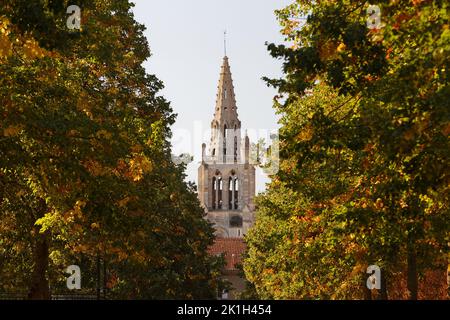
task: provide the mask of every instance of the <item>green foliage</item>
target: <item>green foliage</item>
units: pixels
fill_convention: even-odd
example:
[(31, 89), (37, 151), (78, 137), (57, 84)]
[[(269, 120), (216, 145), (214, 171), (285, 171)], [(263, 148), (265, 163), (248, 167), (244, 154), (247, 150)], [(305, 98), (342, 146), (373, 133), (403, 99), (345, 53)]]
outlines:
[(132, 5), (128, 0), (100, 1), (80, 1), (82, 16), (81, 30), (67, 30), (66, 25), (68, 1), (15, 1), (6, 1), (0, 9), (0, 145), (0, 291), (27, 290), (30, 298), (49, 298), (49, 286), (61, 289), (65, 283), (63, 271), (70, 264), (80, 263), (88, 287), (94, 284), (96, 258), (100, 257), (106, 263), (111, 295), (122, 298), (212, 298), (216, 293), (218, 263), (208, 256), (206, 249), (212, 243), (213, 229), (203, 218), (204, 213), (196, 197), (194, 186), (184, 183), (184, 167), (173, 164), (170, 158), (170, 127), (175, 118), (169, 103), (158, 94), (164, 85), (154, 76), (146, 74), (142, 64), (150, 55), (143, 27), (135, 21), (131, 12)]
[[(449, 5), (441, 1), (386, 1), (380, 3), (382, 27), (378, 29), (367, 29), (366, 1), (298, 1), (278, 13), (286, 39), (292, 43), (292, 47), (268, 45), (273, 57), (284, 59), (285, 78), (267, 81), (281, 92), (275, 109), (281, 114), (280, 150), (281, 156), (280, 172), (274, 176), (268, 191), (259, 197), (257, 225), (248, 237), (249, 257), (244, 264), (246, 274), (262, 298), (366, 298), (369, 292), (365, 291), (366, 267), (374, 263), (382, 268), (385, 280), (381, 294), (386, 298), (400, 288), (390, 280), (399, 274), (406, 278), (410, 299), (418, 296), (418, 282), (428, 269), (441, 270), (446, 263), (449, 238), (449, 133), (450, 118), (448, 77), (449, 73), (450, 40), (448, 25)], [(298, 24), (302, 16), (307, 18), (304, 25)], [(423, 285), (421, 291), (434, 290)]]

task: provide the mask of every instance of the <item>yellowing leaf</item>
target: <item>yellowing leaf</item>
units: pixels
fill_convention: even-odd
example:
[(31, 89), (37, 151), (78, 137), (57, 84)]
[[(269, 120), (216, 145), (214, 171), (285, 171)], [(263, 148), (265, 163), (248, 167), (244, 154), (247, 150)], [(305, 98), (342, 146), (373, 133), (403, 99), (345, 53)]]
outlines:
[(310, 126), (306, 126), (297, 136), (298, 140), (301, 141), (309, 141), (312, 139), (313, 135), (313, 128)]
[(12, 55), (12, 44), (8, 36), (10, 32), (8, 28), (9, 24), (9, 20), (5, 17), (0, 17), (0, 61), (2, 58), (6, 58)]
[(6, 58), (12, 55), (12, 44), (8, 36), (4, 33), (0, 33), (0, 59), (5, 58)]
[(346, 49), (346, 45), (344, 43), (340, 43), (338, 47), (337, 48), (337, 52), (341, 52), (345, 50)]
[(89, 160), (84, 163), (85, 168), (94, 176), (98, 176), (103, 175), (107, 172), (106, 171), (99, 162), (98, 162), (94, 160)]
[(129, 166), (130, 170), (130, 174), (132, 178), (133, 181), (140, 181), (143, 177), (144, 174), (150, 172), (153, 168), (153, 166), (151, 162), (146, 156), (142, 155), (137, 155), (132, 159), (130, 161)]
[(122, 261), (128, 258), (128, 254), (124, 252), (120, 251), (118, 253), (118, 257), (119, 261)]
[(16, 136), (22, 131), (23, 127), (19, 126), (9, 126), (8, 128), (4, 129), (3, 134), (7, 137), (11, 137)]
[(9, 33), (8, 27), (10, 23), (8, 19), (6, 17), (2, 16), (1, 18), (0, 16), (0, 34), (4, 34), (8, 35)]
[(97, 223), (92, 223), (91, 225), (91, 229), (99, 229), (100, 227), (101, 226)]
[(125, 207), (131, 200), (131, 198), (129, 197), (125, 197), (125, 198), (117, 202), (118, 206), (121, 207)]
[(27, 39), (24, 44), (23, 47), (23, 52), (25, 56), (25, 58), (32, 59), (41, 58), (45, 56), (46, 52), (46, 50), (42, 49), (34, 39)]

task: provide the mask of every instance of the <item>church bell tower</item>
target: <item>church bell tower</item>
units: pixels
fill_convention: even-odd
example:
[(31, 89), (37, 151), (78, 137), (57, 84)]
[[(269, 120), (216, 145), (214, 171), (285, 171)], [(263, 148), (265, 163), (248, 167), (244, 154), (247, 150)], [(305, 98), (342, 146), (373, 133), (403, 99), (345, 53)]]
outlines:
[(242, 140), (241, 133), (241, 122), (238, 117), (235, 95), (228, 57), (225, 55), (221, 69), (213, 119), (211, 123), (212, 134), (208, 151), (205, 144), (202, 145), (202, 161), (198, 171), (198, 196), (207, 213), (207, 219), (214, 224), (217, 236), (223, 238), (242, 238), (254, 223), (255, 167), (249, 163), (250, 143), (247, 134)]

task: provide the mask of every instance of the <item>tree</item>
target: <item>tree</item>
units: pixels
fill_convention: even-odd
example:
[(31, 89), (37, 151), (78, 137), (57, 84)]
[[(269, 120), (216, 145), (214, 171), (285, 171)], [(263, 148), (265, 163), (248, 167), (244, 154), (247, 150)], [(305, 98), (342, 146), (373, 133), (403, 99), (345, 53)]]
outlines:
[[(380, 3), (382, 23), (375, 28), (367, 24), (367, 2), (363, 1), (298, 1), (277, 13), (291, 47), (268, 45), (273, 57), (284, 59), (285, 78), (266, 81), (278, 88), (285, 101), (275, 103), (277, 110), (283, 115), (280, 142), (282, 164), (267, 193), (259, 199), (259, 222), (249, 237), (250, 258), (246, 262), (247, 276), (255, 281), (256, 287), (263, 297), (331, 298), (338, 287), (335, 297), (370, 297), (365, 289), (366, 266), (377, 263), (383, 270), (381, 298), (394, 297), (397, 283), (392, 284), (397, 274), (406, 276), (408, 297), (415, 300), (419, 295), (420, 281), (429, 269), (440, 271), (447, 262), (449, 227), (449, 139), (448, 76), (450, 40), (447, 21), (448, 5), (441, 1), (401, 1)], [(273, 276), (256, 275), (256, 266), (261, 262), (265, 267), (271, 260), (280, 263), (284, 260), (282, 267), (272, 268)], [(274, 234), (260, 231), (270, 226)], [(294, 243), (284, 242), (277, 238), (293, 239)], [(287, 198), (296, 199), (297, 205), (287, 202)], [(309, 286), (315, 282), (318, 291)], [(301, 219), (299, 227), (293, 220)], [(285, 290), (281, 283), (289, 283)]]
[(88, 268), (87, 274), (94, 273), (91, 268), (99, 258), (107, 263), (113, 296), (129, 298), (190, 298), (215, 296), (215, 261), (208, 257), (205, 249), (213, 240), (212, 229), (203, 218), (203, 212), (195, 196), (194, 187), (183, 182), (183, 166), (175, 166), (170, 160), (170, 127), (175, 118), (168, 102), (158, 94), (164, 85), (155, 76), (146, 74), (142, 64), (150, 55), (147, 42), (143, 35), (144, 27), (135, 21), (131, 12), (131, 2), (124, 0), (79, 1), (82, 17), (80, 30), (67, 30), (66, 1), (7, 1), (0, 10), (0, 95), (2, 119), (0, 123), (0, 241), (2, 290), (24, 289), (31, 299), (48, 299), (51, 293), (49, 287), (57, 288), (64, 284), (63, 269), (75, 261)]

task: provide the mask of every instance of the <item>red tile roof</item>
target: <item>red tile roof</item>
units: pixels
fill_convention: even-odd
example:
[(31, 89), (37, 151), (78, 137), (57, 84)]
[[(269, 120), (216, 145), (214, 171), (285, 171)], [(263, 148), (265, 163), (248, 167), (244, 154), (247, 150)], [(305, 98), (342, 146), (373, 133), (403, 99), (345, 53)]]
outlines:
[(246, 244), (242, 238), (216, 238), (215, 242), (208, 250), (211, 255), (218, 255), (224, 252), (225, 256), (226, 263), (225, 270), (236, 270), (236, 265), (241, 263), (242, 259), (242, 256), (246, 249)]

